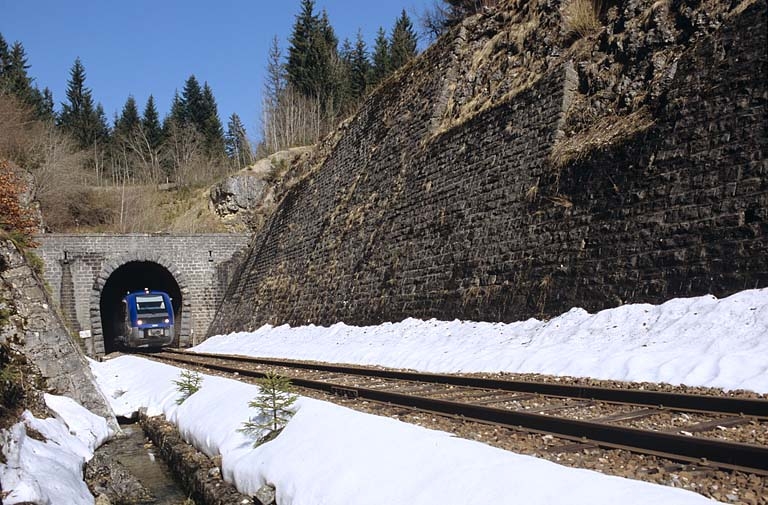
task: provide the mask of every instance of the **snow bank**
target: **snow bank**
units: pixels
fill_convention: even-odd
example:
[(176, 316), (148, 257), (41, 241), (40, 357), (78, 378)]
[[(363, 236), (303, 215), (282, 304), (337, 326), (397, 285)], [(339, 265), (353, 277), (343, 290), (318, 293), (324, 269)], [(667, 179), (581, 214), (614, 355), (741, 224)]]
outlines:
[(720, 300), (712, 296), (672, 300), (661, 305), (635, 304), (590, 314), (577, 308), (548, 321), (528, 320), (511, 324), (407, 319), (401, 322), (365, 327), (354, 327), (339, 323), (329, 327), (265, 326), (254, 332), (212, 337), (191, 350), (201, 352), (224, 353), (374, 365), (434, 372), (504, 372), (580, 376), (614, 380), (659, 382), (768, 392), (768, 289), (745, 291)]
[(512, 453), (390, 419), (360, 413), (328, 403), (302, 398), (295, 404), (296, 414), (278, 438), (255, 449), (252, 440), (236, 430), (256, 412), (246, 405), (258, 392), (258, 387), (218, 377), (205, 376), (200, 390), (178, 406), (175, 402), (178, 394), (172, 380), (179, 378), (180, 370), (163, 364), (128, 356), (91, 365), (101, 386), (116, 412), (126, 415), (143, 407), (154, 413), (164, 413), (169, 420), (176, 423), (185, 438), (210, 456), (221, 455), (223, 476), (245, 494), (252, 494), (264, 483), (275, 484), (280, 505), (434, 504), (439, 503), (552, 505), (558, 503), (593, 505), (610, 504), (698, 505), (713, 502), (699, 495), (682, 490), (604, 475), (590, 471), (566, 468), (547, 461)]
[[(3, 491), (10, 493), (2, 498), (2, 503), (9, 505), (27, 502), (45, 504), (94, 504), (94, 499), (83, 480), (83, 464), (92, 458), (94, 449), (112, 435), (105, 419), (93, 414), (69, 398), (45, 394), (46, 405), (55, 414), (55, 418), (38, 419), (27, 410), (23, 413), (21, 422), (1, 434), (3, 455), (7, 463), (0, 465), (0, 479)], [(46, 440), (40, 441), (27, 435), (26, 428), (36, 429)]]

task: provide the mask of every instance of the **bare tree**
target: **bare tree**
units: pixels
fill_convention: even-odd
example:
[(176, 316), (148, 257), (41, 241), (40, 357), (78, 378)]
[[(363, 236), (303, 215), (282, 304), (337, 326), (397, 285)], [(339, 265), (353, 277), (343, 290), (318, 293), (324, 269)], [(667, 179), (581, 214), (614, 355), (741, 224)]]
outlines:
[(466, 17), (477, 13), (488, 7), (492, 7), (498, 4), (498, 0), (434, 0), (432, 5), (426, 8), (419, 17), (419, 21), (422, 28), (422, 33), (428, 40), (433, 41), (438, 38), (451, 26), (459, 22)]
[(270, 153), (291, 147), (311, 144), (317, 141), (328, 128), (330, 121), (324, 120), (324, 116), (319, 98), (311, 99), (304, 96), (289, 85), (281, 94), (276, 104), (265, 103), (263, 113), (264, 140)]

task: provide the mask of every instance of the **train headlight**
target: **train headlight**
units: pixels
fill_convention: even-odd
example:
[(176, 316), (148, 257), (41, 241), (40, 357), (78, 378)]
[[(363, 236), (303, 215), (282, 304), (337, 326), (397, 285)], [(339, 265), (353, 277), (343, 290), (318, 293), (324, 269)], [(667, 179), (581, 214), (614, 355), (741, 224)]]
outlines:
[(137, 325), (139, 325), (139, 326), (144, 324), (143, 320), (139, 319), (137, 321)]
[(170, 322), (169, 318), (165, 318), (164, 320), (164, 324), (165, 322), (166, 324)]

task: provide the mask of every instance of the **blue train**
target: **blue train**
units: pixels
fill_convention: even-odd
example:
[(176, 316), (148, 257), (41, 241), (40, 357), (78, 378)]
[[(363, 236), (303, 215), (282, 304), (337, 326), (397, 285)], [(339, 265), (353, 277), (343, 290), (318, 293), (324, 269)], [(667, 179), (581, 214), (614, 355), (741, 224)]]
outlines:
[(118, 342), (128, 348), (151, 347), (162, 347), (170, 345), (174, 339), (174, 313), (171, 299), (167, 293), (159, 291), (146, 290), (130, 293), (125, 296), (122, 301), (123, 322), (120, 333), (117, 337)]

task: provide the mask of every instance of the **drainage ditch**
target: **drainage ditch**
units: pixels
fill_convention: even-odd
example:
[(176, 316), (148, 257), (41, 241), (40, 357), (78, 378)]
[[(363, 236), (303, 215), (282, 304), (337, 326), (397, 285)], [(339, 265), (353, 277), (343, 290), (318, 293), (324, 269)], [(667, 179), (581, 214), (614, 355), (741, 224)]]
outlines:
[(98, 449), (94, 457), (88, 464), (86, 470), (86, 480), (95, 496), (103, 495), (113, 504), (192, 505), (203, 505), (189, 500), (187, 494), (174, 479), (169, 467), (157, 454), (157, 449), (151, 444), (146, 443), (144, 432), (139, 424), (121, 424), (123, 436), (113, 440)]
[(138, 424), (121, 424), (125, 436), (113, 440), (101, 447), (86, 467), (85, 478), (92, 492), (97, 498), (95, 503), (165, 505), (222, 505), (259, 503), (236, 491), (234, 487), (221, 479), (219, 469), (213, 461), (184, 442), (173, 425), (160, 418), (151, 418), (141, 415)]

